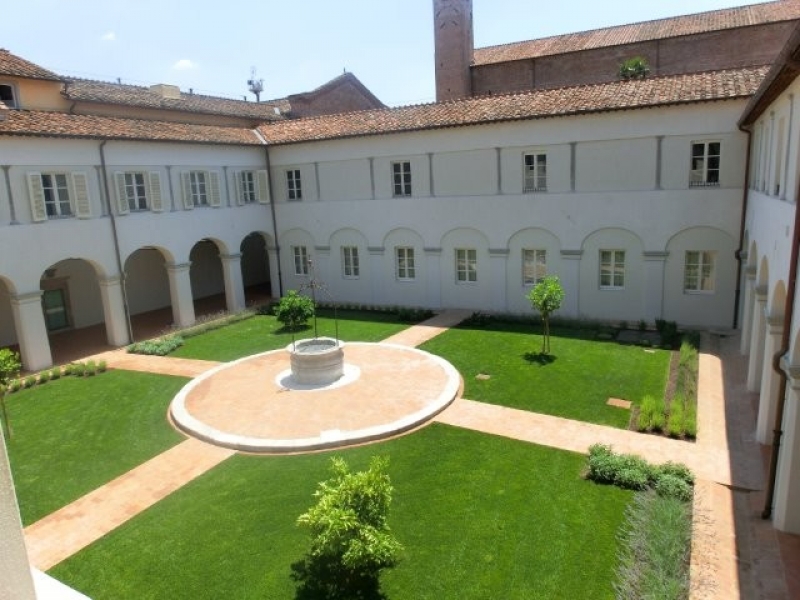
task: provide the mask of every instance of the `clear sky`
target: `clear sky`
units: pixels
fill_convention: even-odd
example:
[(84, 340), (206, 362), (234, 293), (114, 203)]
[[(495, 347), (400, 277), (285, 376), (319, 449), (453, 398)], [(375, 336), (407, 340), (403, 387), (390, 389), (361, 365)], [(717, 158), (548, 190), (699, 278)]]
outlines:
[[(262, 100), (310, 90), (341, 74), (344, 69), (355, 74), (379, 99), (391, 106), (429, 102), (435, 99), (433, 45), (432, 0), (296, 0), (292, 2), (273, 0), (4, 0), (0, 13), (0, 47), (62, 75), (142, 85), (170, 83), (198, 93), (253, 99), (246, 86), (253, 66), (258, 79), (265, 80)], [(533, 0), (473, 0), (475, 46), (479, 47), (753, 3), (733, 0), (559, 0), (555, 3)]]

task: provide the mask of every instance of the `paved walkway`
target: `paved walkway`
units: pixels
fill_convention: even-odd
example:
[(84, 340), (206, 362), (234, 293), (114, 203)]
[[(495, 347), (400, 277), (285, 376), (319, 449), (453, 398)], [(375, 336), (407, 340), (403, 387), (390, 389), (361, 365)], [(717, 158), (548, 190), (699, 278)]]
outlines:
[[(757, 518), (759, 496), (764, 480), (760, 446), (754, 441), (753, 394), (747, 392), (741, 379), (745, 370), (734, 338), (707, 338), (709, 350), (700, 356), (698, 423), (699, 437), (695, 444), (459, 399), (435, 418), (440, 422), (582, 453), (593, 443), (611, 444), (616, 451), (637, 453), (654, 462), (679, 461), (688, 464), (697, 475), (691, 575), (693, 600), (790, 600), (800, 597), (800, 589), (787, 589), (786, 580), (797, 581), (800, 564), (800, 536), (779, 535), (768, 523)], [(28, 547), (33, 565), (45, 571), (233, 454), (230, 450), (210, 446), (194, 439), (183, 443), (25, 529)], [(156, 372), (194, 377), (219, 363), (206, 361), (138, 356), (115, 350), (92, 358), (106, 360), (108, 367)], [(412, 327), (384, 341), (407, 346), (419, 345), (469, 316), (470, 311), (446, 311), (432, 319)]]

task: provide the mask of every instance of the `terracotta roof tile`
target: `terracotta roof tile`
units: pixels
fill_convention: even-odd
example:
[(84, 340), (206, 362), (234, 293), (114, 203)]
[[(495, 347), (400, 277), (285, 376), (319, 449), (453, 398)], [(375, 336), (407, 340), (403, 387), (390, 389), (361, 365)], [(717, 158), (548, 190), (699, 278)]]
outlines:
[(650, 107), (665, 105), (749, 97), (756, 91), (768, 70), (767, 66), (761, 67), (678, 75), (631, 81), (623, 81), (498, 96), (489, 96), (439, 103), (351, 113), (262, 124), (258, 129), (267, 142), (274, 145), (320, 140), (506, 121), (521, 120)]
[(23, 77), (27, 78), (59, 81), (61, 78), (56, 74), (11, 53), (7, 49), (0, 48), (0, 75)]
[(184, 142), (242, 145), (259, 145), (263, 143), (255, 132), (251, 129), (120, 118), (82, 115), (71, 115), (62, 113), (38, 111), (11, 110), (5, 112), (6, 120), (0, 120), (0, 136), (7, 135), (128, 140)]
[(800, 0), (778, 0), (778, 1), (643, 22), (513, 43), (475, 49), (473, 64), (478, 65), (525, 59), (603, 47), (613, 46), (713, 31), (796, 19), (800, 18)]
[(167, 98), (147, 87), (79, 79), (72, 79), (67, 85), (65, 96), (72, 100), (149, 108), (183, 111), (247, 118), (262, 121), (274, 120), (284, 118), (274, 112), (276, 107), (283, 113), (290, 111), (290, 103), (285, 99), (272, 100), (259, 103), (204, 95), (180, 92), (180, 98)]

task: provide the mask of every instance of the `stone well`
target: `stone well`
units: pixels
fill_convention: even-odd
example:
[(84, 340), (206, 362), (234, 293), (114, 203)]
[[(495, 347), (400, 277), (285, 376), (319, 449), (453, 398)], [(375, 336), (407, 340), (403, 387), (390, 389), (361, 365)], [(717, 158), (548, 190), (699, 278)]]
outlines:
[(328, 385), (339, 379), (344, 374), (344, 360), (343, 343), (335, 338), (321, 337), (317, 338), (299, 340), (289, 345), (287, 349), (290, 355), (290, 362), (292, 377), (296, 383), (311, 385)]

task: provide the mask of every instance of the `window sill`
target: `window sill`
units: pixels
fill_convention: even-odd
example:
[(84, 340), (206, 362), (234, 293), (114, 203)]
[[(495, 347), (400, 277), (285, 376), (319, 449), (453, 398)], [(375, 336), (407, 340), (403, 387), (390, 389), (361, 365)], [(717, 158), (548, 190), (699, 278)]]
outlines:
[(602, 291), (624, 291), (625, 289), (624, 287), (614, 286), (600, 286), (599, 290)]
[(712, 187), (716, 188), (720, 187), (720, 182), (699, 182), (691, 183), (690, 181), (689, 186), (691, 188), (707, 188)]
[(683, 292), (686, 295), (710, 296), (715, 294), (715, 290), (692, 290), (684, 289)]

